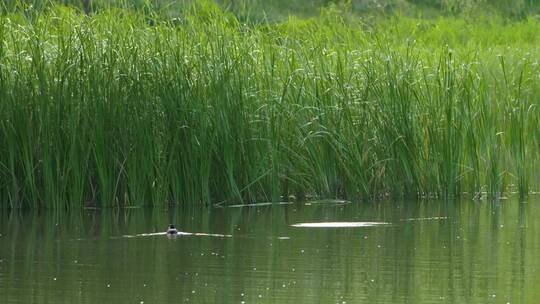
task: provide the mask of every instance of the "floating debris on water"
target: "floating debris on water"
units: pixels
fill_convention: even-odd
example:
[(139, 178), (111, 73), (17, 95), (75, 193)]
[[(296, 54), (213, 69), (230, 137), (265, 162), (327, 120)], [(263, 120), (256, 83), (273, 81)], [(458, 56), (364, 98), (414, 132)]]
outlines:
[(402, 219), (399, 221), (418, 221), (435, 220), (445, 220), (449, 218), (447, 217), (428, 217), (426, 218), (416, 218)]
[(390, 225), (390, 223), (382, 222), (322, 222), (318, 223), (300, 223), (291, 225), (292, 227), (309, 228), (347, 228), (366, 227), (381, 226), (386, 225)]
[(294, 203), (292, 202), (266, 202), (262, 203), (244, 204), (230, 205), (226, 207), (230, 208), (234, 208), (253, 207), (269, 206), (278, 205), (289, 205)]
[(351, 203), (351, 201), (335, 199), (323, 199), (325, 200), (320, 200), (310, 201), (303, 203), (306, 205), (311, 205), (328, 204), (333, 204), (342, 205)]

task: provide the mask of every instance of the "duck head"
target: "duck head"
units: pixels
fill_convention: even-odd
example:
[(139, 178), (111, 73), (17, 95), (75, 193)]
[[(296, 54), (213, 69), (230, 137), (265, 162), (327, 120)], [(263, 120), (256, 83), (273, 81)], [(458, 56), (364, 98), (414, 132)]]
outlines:
[(178, 234), (178, 231), (176, 227), (174, 226), (176, 225), (171, 224), (169, 226), (168, 225), (167, 234), (174, 235), (174, 234)]

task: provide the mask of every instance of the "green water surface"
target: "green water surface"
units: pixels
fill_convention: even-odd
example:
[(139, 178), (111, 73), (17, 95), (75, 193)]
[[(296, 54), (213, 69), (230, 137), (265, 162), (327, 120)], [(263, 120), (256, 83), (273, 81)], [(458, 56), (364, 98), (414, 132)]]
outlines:
[[(0, 210), (0, 303), (313, 303), (538, 303), (540, 297), (540, 208), (537, 203), (501, 202), (468, 202), (454, 203), (403, 203), (391, 202), (367, 204), (300, 204), (239, 208), (120, 209), (61, 212), (57, 211), (27, 212)], [(342, 222), (387, 222), (391, 225), (348, 228), (299, 228), (290, 226), (297, 223)], [(229, 235), (231, 237), (209, 236), (183, 236), (171, 239), (163, 235), (145, 235), (164, 231), (168, 223), (175, 223), (182, 231)]]

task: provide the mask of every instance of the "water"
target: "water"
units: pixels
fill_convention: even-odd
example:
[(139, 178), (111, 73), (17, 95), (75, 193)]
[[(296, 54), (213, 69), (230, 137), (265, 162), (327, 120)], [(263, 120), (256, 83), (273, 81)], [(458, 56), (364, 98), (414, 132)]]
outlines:
[[(303, 204), (233, 208), (153, 210), (137, 209), (65, 212), (19, 212), (0, 211), (0, 303), (313, 303), (535, 303), (540, 296), (540, 209), (537, 203), (502, 202), (418, 203), (335, 204), (331, 202), (307, 205)], [(390, 225), (331, 228), (292, 227), (293, 224), (322, 222), (386, 222)], [(169, 223), (175, 223), (182, 231), (228, 235), (232, 237), (208, 236), (183, 236), (171, 239), (155, 233), (164, 231)]]

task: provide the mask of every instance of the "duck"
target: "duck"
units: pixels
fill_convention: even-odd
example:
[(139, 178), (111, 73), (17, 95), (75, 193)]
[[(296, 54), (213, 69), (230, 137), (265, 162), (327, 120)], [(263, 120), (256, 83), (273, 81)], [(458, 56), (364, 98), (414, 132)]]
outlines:
[(170, 224), (168, 227), (167, 231), (166, 232), (167, 235), (177, 235), (178, 233), (178, 231), (176, 227), (174, 226), (176, 225)]

